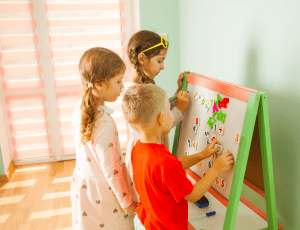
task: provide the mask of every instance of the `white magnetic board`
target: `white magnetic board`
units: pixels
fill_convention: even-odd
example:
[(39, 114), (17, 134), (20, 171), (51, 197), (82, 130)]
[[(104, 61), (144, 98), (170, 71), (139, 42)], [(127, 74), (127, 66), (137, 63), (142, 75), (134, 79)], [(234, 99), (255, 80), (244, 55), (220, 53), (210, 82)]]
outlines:
[[(236, 138), (236, 134), (241, 135), (246, 111), (247, 103), (237, 99), (211, 90), (191, 83), (188, 83), (186, 91), (189, 91), (189, 104), (187, 108), (183, 113), (184, 117), (182, 121), (180, 131), (177, 150), (177, 157), (183, 157), (185, 151), (188, 151), (190, 155), (203, 151), (207, 145), (205, 134), (205, 131), (209, 130), (209, 135), (210, 139), (214, 135), (223, 147), (222, 154), (229, 150), (233, 155), (235, 162), (236, 161), (239, 148), (239, 144), (234, 141)], [(213, 107), (209, 108), (208, 112), (201, 103), (202, 99), (195, 100), (194, 97), (196, 90), (200, 95), (200, 91), (210, 106), (211, 105), (210, 100), (217, 101), (217, 93), (223, 98), (229, 98), (229, 103), (227, 104), (227, 108), (218, 108), (221, 112), (226, 114), (225, 123), (217, 119), (215, 123), (220, 126), (224, 126), (224, 130), (223, 135), (214, 132), (207, 123), (209, 119), (213, 114)], [(214, 183), (212, 187), (227, 199), (229, 199), (229, 197), (232, 181), (235, 167), (235, 163), (233, 168), (221, 174), (220, 175), (220, 179), (224, 179), (226, 182), (226, 188), (224, 189)], [(201, 166), (193, 165), (195, 166), (189, 168), (202, 178), (203, 172), (207, 172), (209, 169), (208, 162), (217, 159), (221, 154), (217, 154), (214, 158), (210, 157), (202, 161)], [(196, 117), (199, 117), (200, 121), (196, 134), (194, 133), (193, 128), (196, 124)], [(192, 143), (197, 142), (197, 149), (188, 146), (188, 140), (190, 139)]]

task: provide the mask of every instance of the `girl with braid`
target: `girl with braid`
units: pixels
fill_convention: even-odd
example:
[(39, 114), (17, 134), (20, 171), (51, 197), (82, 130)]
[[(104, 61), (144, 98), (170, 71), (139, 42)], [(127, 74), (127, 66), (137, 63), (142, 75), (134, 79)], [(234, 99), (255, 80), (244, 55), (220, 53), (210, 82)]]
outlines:
[(111, 115), (115, 111), (105, 106), (105, 101), (109, 102), (113, 102), (117, 100), (123, 87), (122, 79), (126, 69), (124, 62), (117, 54), (112, 51), (105, 48), (96, 47), (86, 51), (81, 58), (79, 65), (79, 70), (83, 86), (80, 100), (78, 101), (72, 116), (72, 126), (74, 138), (76, 146), (76, 166), (73, 175), (73, 180), (71, 184), (72, 220), (72, 229), (81, 230), (92, 230), (96, 229), (117, 230), (128, 230), (134, 228), (133, 221), (136, 205), (129, 193), (130, 181), (126, 181), (128, 174), (120, 149), (120, 144), (116, 125)]
[[(167, 55), (168, 47), (169, 45), (164, 36), (162, 37), (155, 33), (150, 31), (143, 30), (136, 33), (130, 38), (127, 49), (128, 56), (133, 68), (131, 72), (131, 75), (128, 81), (124, 83), (125, 91), (132, 86), (138, 84), (155, 84), (154, 78), (158, 75), (160, 71), (164, 69), (164, 61)], [(174, 95), (178, 95), (176, 102), (176, 106), (170, 109), (173, 115), (173, 121), (172, 128), (176, 126), (184, 117), (182, 113), (187, 107), (189, 102), (187, 94), (181, 91), (183, 76), (184, 73), (188, 73), (188, 70), (183, 73), (180, 73), (178, 80), (177, 79), (178, 88)], [(139, 139), (138, 133), (128, 123), (130, 134), (126, 152), (125, 163), (129, 173), (131, 181), (133, 181), (133, 172), (131, 158), (131, 153), (133, 148)], [(139, 202), (139, 197), (134, 186), (131, 182), (133, 186), (129, 187), (131, 195), (135, 201)], [(168, 134), (161, 136), (161, 142), (169, 151), (169, 143)]]

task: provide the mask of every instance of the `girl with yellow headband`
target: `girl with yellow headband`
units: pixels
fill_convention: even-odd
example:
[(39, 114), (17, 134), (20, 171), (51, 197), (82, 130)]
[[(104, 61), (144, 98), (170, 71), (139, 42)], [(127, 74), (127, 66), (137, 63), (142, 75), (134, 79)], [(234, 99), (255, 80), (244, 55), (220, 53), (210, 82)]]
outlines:
[[(125, 91), (130, 87), (137, 84), (156, 84), (154, 78), (159, 74), (161, 70), (164, 70), (164, 61), (167, 55), (169, 44), (164, 36), (160, 36), (154, 32), (143, 30), (136, 33), (130, 38), (127, 49), (128, 56), (133, 68), (131, 72), (131, 75), (128, 81), (124, 83)], [(187, 70), (179, 75), (177, 82), (178, 88), (174, 95), (178, 95), (175, 107), (170, 109), (173, 115), (172, 128), (176, 126), (184, 117), (182, 113), (187, 107), (189, 102), (187, 93), (181, 91), (181, 89), (183, 78), (183, 74), (188, 72)], [(128, 124), (130, 132), (125, 159), (125, 163), (130, 175), (131, 182), (133, 180), (131, 153), (133, 148), (139, 139), (138, 133)], [(129, 190), (131, 196), (135, 201), (139, 202), (139, 197), (132, 182)], [(162, 137), (161, 143), (165, 145), (166, 148), (169, 149), (169, 141), (168, 134), (160, 136)]]

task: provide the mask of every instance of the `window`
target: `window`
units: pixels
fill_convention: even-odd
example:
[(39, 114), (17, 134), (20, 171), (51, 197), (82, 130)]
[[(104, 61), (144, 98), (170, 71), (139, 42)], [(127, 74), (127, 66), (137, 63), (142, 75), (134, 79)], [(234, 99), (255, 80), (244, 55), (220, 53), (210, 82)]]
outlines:
[[(1, 98), (2, 108), (6, 116), (6, 129), (9, 130), (8, 136), (15, 165), (60, 160), (75, 159), (75, 146), (71, 129), (71, 116), (81, 89), (81, 82), (78, 70), (78, 65), (81, 55), (89, 48), (99, 46), (108, 48), (118, 53), (127, 65), (124, 81), (126, 81), (130, 73), (126, 51), (126, 46), (131, 35), (140, 28), (138, 24), (133, 22), (139, 17), (136, 13), (137, 1), (103, 0), (76, 0), (63, 1), (47, 0), (17, 1), (11, 2), (0, 2), (0, 46)], [(107, 107), (114, 109), (113, 117), (117, 125), (122, 152), (126, 152), (128, 131), (127, 125), (121, 109), (122, 94), (115, 103), (106, 103)]]

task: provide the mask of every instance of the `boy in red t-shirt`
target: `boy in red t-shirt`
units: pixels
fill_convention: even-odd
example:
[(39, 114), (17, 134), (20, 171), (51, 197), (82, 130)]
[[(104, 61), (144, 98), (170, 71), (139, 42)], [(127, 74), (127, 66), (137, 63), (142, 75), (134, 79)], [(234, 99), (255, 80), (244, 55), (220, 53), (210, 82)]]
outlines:
[[(161, 142), (161, 135), (169, 133), (172, 126), (173, 115), (170, 110), (170, 105), (166, 93), (159, 87), (153, 84), (140, 84), (131, 87), (126, 91), (123, 97), (122, 109), (126, 119), (130, 123), (131, 127), (137, 131), (140, 139), (133, 148), (131, 158), (133, 169), (133, 179), (134, 185), (140, 197), (140, 202), (136, 209), (137, 215), (134, 221), (135, 229), (160, 230), (187, 230), (188, 226), (188, 202), (195, 202), (203, 196), (221, 173), (229, 169), (233, 166), (233, 158), (231, 153), (227, 152), (217, 159), (201, 180), (193, 186), (187, 178), (184, 170), (189, 168), (205, 158), (209, 157), (219, 150), (213, 146), (219, 143), (216, 139), (206, 147), (202, 152), (189, 156), (177, 158), (171, 154), (165, 146)], [(185, 109), (189, 102), (187, 93), (180, 91), (178, 95), (181, 101), (185, 101)]]

